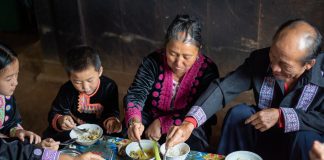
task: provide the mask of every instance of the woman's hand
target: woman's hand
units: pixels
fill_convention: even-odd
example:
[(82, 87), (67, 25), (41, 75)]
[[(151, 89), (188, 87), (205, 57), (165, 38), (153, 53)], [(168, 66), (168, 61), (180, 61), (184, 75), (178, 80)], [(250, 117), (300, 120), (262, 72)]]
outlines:
[(141, 140), (141, 136), (143, 133), (145, 127), (144, 126), (141, 122), (137, 121), (138, 122), (133, 121), (130, 125), (127, 132), (128, 134), (128, 138), (133, 141), (137, 141)]
[(57, 142), (55, 141), (53, 140), (55, 139), (49, 138), (42, 140), (40, 144), (37, 144), (43, 148), (47, 148), (53, 150), (58, 150), (60, 142), (58, 140)]
[(68, 115), (64, 115), (66, 116), (63, 116), (58, 119), (58, 123), (61, 129), (65, 131), (67, 131), (73, 129), (76, 125), (72, 117)]
[(309, 153), (310, 159), (311, 160), (324, 160), (324, 144), (323, 144), (318, 141), (314, 141), (313, 145)]
[(84, 153), (76, 157), (71, 157), (70, 155), (62, 154), (59, 156), (59, 160), (105, 160), (105, 159), (98, 155), (94, 154), (90, 152), (86, 152), (88, 153)]
[(122, 130), (122, 125), (120, 121), (115, 117), (111, 117), (107, 118), (104, 122), (103, 125), (105, 127), (106, 131), (106, 133), (110, 134), (115, 133), (120, 133)]
[(24, 141), (26, 136), (27, 138), (28, 136), (30, 144), (34, 144), (32, 143), (36, 144), (41, 142), (41, 137), (38, 135), (30, 131), (27, 131), (23, 129), (17, 129), (15, 132), (15, 138), (16, 136), (19, 140)]
[(149, 126), (145, 132), (145, 136), (150, 139), (153, 140), (158, 141), (160, 139), (161, 135), (161, 126), (160, 121), (159, 119), (155, 119)]

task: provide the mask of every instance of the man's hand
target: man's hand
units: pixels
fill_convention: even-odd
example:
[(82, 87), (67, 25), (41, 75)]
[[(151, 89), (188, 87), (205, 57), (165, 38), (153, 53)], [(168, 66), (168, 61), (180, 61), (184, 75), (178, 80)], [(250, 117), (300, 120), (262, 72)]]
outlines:
[(170, 129), (166, 139), (166, 147), (168, 148), (172, 147), (177, 144), (184, 142), (189, 138), (191, 134), (194, 129), (194, 125), (192, 123), (184, 121), (180, 126), (172, 126), (171, 129)]
[(58, 123), (61, 129), (65, 131), (67, 131), (73, 129), (76, 125), (72, 117), (68, 115), (64, 115), (66, 116), (63, 116), (58, 119)]
[(15, 131), (15, 135), (19, 140), (24, 141), (26, 136), (27, 137), (29, 138), (29, 143), (32, 144), (34, 144), (32, 143), (36, 144), (41, 142), (41, 137), (38, 135), (30, 131), (27, 131), (23, 129), (18, 129)]
[(275, 108), (267, 108), (269, 109), (265, 109), (258, 112), (249, 117), (245, 122), (245, 124), (250, 124), (254, 126), (254, 128), (262, 132), (263, 132), (269, 129), (275, 125), (278, 121), (279, 117), (279, 109)]
[(323, 144), (318, 141), (314, 141), (312, 148), (309, 153), (310, 159), (311, 160), (324, 160), (324, 144)]
[(130, 125), (127, 132), (128, 134), (128, 138), (133, 141), (137, 141), (141, 140), (141, 136), (143, 133), (145, 127), (144, 126), (141, 122), (137, 121), (135, 122), (134, 120)]
[(159, 119), (155, 119), (149, 126), (145, 132), (145, 136), (150, 139), (153, 140), (158, 141), (160, 139), (161, 135), (161, 126), (160, 121)]
[(47, 148), (53, 150), (58, 150), (60, 142), (58, 140), (57, 142), (55, 141), (51, 138), (46, 138), (48, 139), (41, 140), (43, 141), (39, 144), (38, 145), (43, 148)]
[(122, 125), (120, 121), (115, 117), (111, 117), (107, 118), (104, 122), (104, 124), (103, 124), (106, 130), (106, 133), (110, 134), (114, 133), (118, 133), (122, 131)]

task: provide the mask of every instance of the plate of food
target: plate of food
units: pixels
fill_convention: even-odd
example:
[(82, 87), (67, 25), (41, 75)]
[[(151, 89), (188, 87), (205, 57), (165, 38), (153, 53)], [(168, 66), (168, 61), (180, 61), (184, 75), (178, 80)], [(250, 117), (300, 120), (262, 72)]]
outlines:
[[(77, 125), (77, 129), (72, 129), (70, 133), (70, 135), (71, 139), (76, 138), (77, 138), (76, 142), (81, 145), (83, 145), (87, 146), (91, 145), (95, 143), (102, 137), (103, 131), (101, 127), (95, 124), (83, 124), (78, 126)], [(82, 131), (83, 128), (86, 131)]]

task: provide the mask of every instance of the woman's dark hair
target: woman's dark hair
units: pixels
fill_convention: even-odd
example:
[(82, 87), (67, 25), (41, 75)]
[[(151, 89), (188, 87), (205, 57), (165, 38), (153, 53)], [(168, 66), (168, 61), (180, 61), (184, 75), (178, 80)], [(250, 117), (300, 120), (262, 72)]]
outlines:
[(0, 70), (2, 70), (3, 69), (14, 61), (17, 60), (17, 54), (6, 45), (0, 42)]
[[(181, 40), (185, 43), (191, 43), (195, 45), (199, 48), (201, 48), (202, 43), (201, 28), (201, 24), (198, 19), (194, 19), (192, 18), (188, 15), (177, 15), (176, 17), (169, 26), (165, 37), (165, 45), (171, 40)], [(184, 33), (184, 35), (179, 35), (179, 31), (180, 32)]]
[(97, 72), (100, 68), (101, 67), (101, 63), (98, 51), (88, 46), (80, 45), (81, 46), (76, 46), (70, 49), (66, 54), (64, 58), (64, 67), (67, 73), (70, 74), (72, 73), (70, 72), (75, 72), (82, 71), (86, 69), (90, 66), (93, 66)]

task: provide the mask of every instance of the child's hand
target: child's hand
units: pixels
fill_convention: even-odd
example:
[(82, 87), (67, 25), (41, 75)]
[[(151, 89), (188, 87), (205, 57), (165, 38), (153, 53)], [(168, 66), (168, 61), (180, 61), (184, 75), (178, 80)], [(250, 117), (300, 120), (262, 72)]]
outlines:
[(68, 115), (64, 115), (66, 116), (63, 116), (58, 119), (58, 123), (62, 130), (66, 131), (70, 130), (76, 126), (76, 125), (72, 117)]
[(25, 139), (25, 137), (29, 137), (29, 141), (31, 145), (34, 141), (34, 144), (40, 143), (41, 141), (41, 137), (38, 135), (30, 131), (27, 131), (23, 129), (17, 129), (15, 133), (15, 135), (19, 140), (24, 141)]
[(51, 138), (47, 138), (47, 139), (42, 140), (40, 144), (38, 144), (39, 146), (43, 148), (47, 148), (53, 150), (58, 150), (60, 142), (58, 140), (57, 142), (55, 141)]
[(106, 130), (106, 133), (110, 134), (114, 133), (118, 133), (122, 131), (122, 125), (120, 121), (115, 117), (110, 117), (106, 119), (103, 124)]

